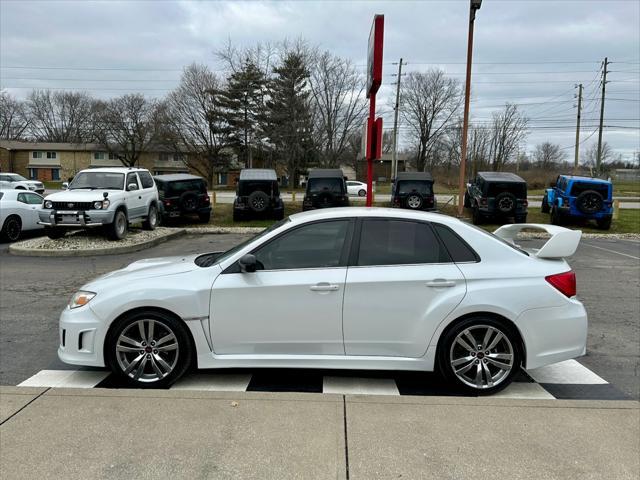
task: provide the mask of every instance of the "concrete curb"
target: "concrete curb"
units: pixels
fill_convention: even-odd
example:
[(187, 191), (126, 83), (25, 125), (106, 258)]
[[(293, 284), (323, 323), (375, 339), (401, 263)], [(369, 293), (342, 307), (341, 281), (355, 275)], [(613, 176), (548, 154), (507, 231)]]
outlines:
[(54, 250), (20, 247), (21, 242), (9, 245), (9, 252), (14, 255), (20, 256), (43, 257), (59, 257), (82, 256), (98, 256), (129, 253), (145, 249), (165, 242), (169, 240), (184, 235), (187, 229), (176, 229), (164, 235), (138, 244), (122, 246), (116, 246), (99, 249)]
[(185, 230), (187, 234), (252, 234), (259, 233), (263, 231), (269, 227), (186, 227)]

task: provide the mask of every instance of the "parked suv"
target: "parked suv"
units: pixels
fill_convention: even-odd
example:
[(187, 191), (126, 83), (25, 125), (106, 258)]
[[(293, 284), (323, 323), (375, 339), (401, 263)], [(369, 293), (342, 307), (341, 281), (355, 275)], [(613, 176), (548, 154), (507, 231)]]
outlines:
[(45, 197), (42, 208), (39, 212), (40, 224), (45, 226), (45, 231), (50, 238), (54, 239), (63, 237), (67, 230), (97, 227), (103, 227), (108, 237), (118, 241), (126, 236), (129, 224), (142, 221), (145, 229), (154, 230), (158, 223), (158, 192), (153, 179), (148, 170), (139, 168), (111, 167), (82, 170), (75, 176), (65, 191), (52, 194)]
[(0, 187), (4, 188), (13, 189), (26, 190), (35, 192), (39, 194), (43, 194), (45, 190), (44, 185), (41, 181), (29, 180), (19, 174), (13, 173), (0, 173)]
[(464, 206), (473, 210), (473, 223), (478, 224), (489, 218), (504, 220), (512, 217), (516, 223), (526, 223), (528, 210), (527, 189), (526, 181), (517, 175), (506, 172), (479, 172), (473, 182), (467, 185), (467, 189), (464, 198)]
[(234, 221), (252, 218), (271, 218), (279, 220), (284, 218), (284, 205), (280, 195), (277, 176), (275, 170), (271, 169), (243, 169), (240, 173), (236, 190), (236, 195), (233, 206), (233, 217)]
[(553, 188), (547, 189), (543, 198), (541, 209), (543, 213), (550, 213), (552, 224), (560, 225), (571, 219), (578, 219), (595, 220), (599, 228), (606, 230), (610, 229), (612, 218), (612, 201), (613, 187), (611, 182), (599, 179), (586, 177), (564, 175), (560, 175), (553, 184)]
[(414, 210), (436, 210), (436, 201), (433, 189), (434, 180), (430, 172), (399, 172), (395, 180), (392, 185), (391, 202), (392, 207), (404, 208)]
[(311, 209), (349, 206), (349, 199), (344, 175), (341, 169), (314, 169), (309, 172), (303, 204), (303, 212)]
[(159, 206), (161, 217), (164, 222), (172, 218), (182, 217), (192, 215), (197, 215), (200, 221), (207, 224), (210, 220), (212, 208), (210, 198), (207, 191), (207, 184), (205, 179), (198, 176), (187, 174), (168, 174), (154, 176), (160, 201)]

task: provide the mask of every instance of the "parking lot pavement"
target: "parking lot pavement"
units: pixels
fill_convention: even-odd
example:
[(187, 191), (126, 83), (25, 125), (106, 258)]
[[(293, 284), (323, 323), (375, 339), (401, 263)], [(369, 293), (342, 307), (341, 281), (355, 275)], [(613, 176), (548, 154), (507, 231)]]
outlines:
[[(171, 241), (143, 252), (102, 257), (68, 258), (19, 257), (0, 252), (0, 385), (58, 386), (79, 387), (111, 386), (107, 372), (87, 369), (81, 372), (58, 361), (56, 353), (58, 340), (57, 318), (71, 294), (87, 281), (99, 275), (124, 266), (138, 259), (227, 249), (247, 237), (243, 235), (192, 235)], [(640, 287), (640, 242), (599, 239), (585, 239), (570, 262), (578, 277), (578, 293), (588, 310), (590, 322), (587, 356), (547, 370), (544, 375), (531, 371), (502, 394), (514, 398), (583, 398), (598, 399), (639, 398), (638, 390), (640, 363), (640, 305), (638, 294)], [(256, 372), (234, 371), (229, 373), (205, 372), (189, 377), (174, 387), (192, 390), (274, 391), (330, 392), (405, 395), (456, 395), (433, 374), (367, 372), (261, 371)]]

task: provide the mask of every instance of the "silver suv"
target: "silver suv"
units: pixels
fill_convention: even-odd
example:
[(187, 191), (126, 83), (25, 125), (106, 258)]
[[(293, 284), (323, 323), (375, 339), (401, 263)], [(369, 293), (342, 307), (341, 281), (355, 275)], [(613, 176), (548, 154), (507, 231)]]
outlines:
[(49, 195), (44, 199), (42, 208), (39, 212), (40, 224), (45, 226), (45, 230), (48, 236), (53, 239), (61, 238), (70, 229), (81, 229), (95, 227), (103, 227), (108, 237), (118, 241), (126, 236), (129, 224), (142, 221), (144, 229), (153, 230), (158, 224), (158, 192), (153, 179), (148, 170), (137, 168), (113, 167), (82, 170), (74, 178), (64, 191)]

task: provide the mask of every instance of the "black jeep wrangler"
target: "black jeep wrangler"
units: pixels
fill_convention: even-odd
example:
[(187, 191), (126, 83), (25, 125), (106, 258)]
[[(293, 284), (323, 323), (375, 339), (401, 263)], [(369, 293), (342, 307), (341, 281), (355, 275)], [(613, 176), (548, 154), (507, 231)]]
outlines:
[(252, 218), (271, 218), (279, 220), (284, 218), (284, 204), (280, 196), (277, 176), (275, 170), (271, 169), (245, 169), (241, 170), (236, 190), (236, 195), (233, 206), (233, 217), (234, 221), (239, 221)]
[(308, 179), (306, 183), (306, 190), (303, 202), (303, 211), (321, 208), (340, 207), (349, 206), (350, 204), (344, 175), (341, 169), (314, 169), (309, 171)]
[(158, 191), (160, 203), (160, 212), (163, 223), (165, 223), (170, 219), (192, 215), (197, 215), (200, 221), (207, 224), (210, 220), (212, 209), (210, 199), (207, 190), (207, 184), (205, 179), (198, 176), (187, 174), (167, 174), (154, 176)]
[(464, 207), (472, 209), (473, 224), (481, 224), (485, 219), (494, 218), (503, 220), (507, 218), (514, 218), (515, 223), (526, 223), (528, 210), (527, 191), (527, 182), (516, 174), (505, 172), (479, 172), (473, 182), (467, 185), (467, 189), (464, 196)]
[(435, 210), (437, 205), (433, 189), (434, 180), (430, 172), (399, 172), (395, 180), (392, 185), (391, 198), (391, 205), (392, 207), (416, 210)]

